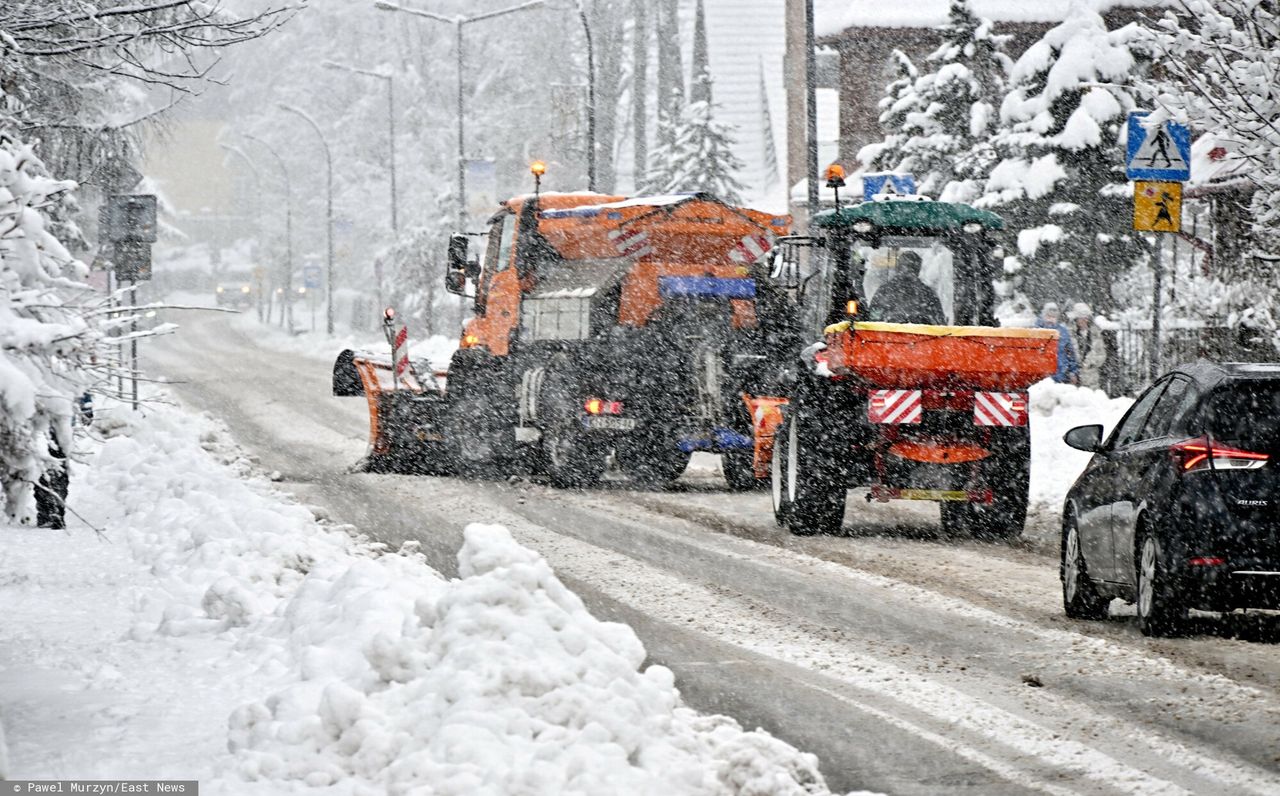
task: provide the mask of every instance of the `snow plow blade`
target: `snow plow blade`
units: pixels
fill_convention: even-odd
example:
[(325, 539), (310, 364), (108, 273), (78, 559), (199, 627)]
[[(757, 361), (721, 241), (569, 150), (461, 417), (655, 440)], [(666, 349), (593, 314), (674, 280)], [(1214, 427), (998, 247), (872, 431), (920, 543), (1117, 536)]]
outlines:
[(408, 386), (396, 384), (390, 358), (345, 349), (336, 359), (333, 372), (333, 395), (340, 397), (363, 396), (367, 399), (370, 425), (368, 453), (352, 469), (359, 472), (422, 474), (446, 474), (448, 469), (444, 447), (443, 423), (445, 414), (445, 396), (440, 390), (423, 388), (414, 381)]
[(1056, 372), (1058, 332), (1050, 329), (1005, 327), (949, 326), (863, 322), (843, 322), (826, 328), (826, 359), (831, 372), (837, 376), (856, 378), (875, 387), (948, 390), (1021, 391)]

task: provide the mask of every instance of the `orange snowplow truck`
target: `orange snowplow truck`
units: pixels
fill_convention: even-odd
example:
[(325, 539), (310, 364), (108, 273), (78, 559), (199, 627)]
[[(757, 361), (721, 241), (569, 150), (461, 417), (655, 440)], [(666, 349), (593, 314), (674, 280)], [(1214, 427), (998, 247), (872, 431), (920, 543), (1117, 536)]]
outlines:
[(794, 350), (796, 339), (784, 298), (760, 270), (774, 239), (788, 232), (789, 218), (732, 206), (707, 193), (633, 198), (592, 194), (544, 194), (511, 199), (491, 218), (482, 262), (469, 258), (467, 236), (453, 235), (448, 254), (446, 289), (458, 295), (472, 295), (475, 307), (447, 373), (443, 435), (445, 455), (458, 472), (526, 466), (563, 486), (587, 486), (600, 479), (611, 451), (619, 468), (639, 482), (660, 486), (680, 476), (694, 450), (724, 453), (726, 477), (735, 488), (754, 488), (752, 420), (742, 395), (776, 391), (778, 351)]
[[(781, 241), (777, 274), (792, 295), (810, 339), (784, 380), (789, 386), (755, 413), (757, 471), (770, 473), (774, 511), (778, 524), (797, 534), (830, 533), (841, 528), (849, 488), (867, 487), (867, 500), (914, 499), (940, 502), (943, 531), (1006, 538), (1021, 534), (1027, 513), (1030, 461), (1028, 386), (1056, 372), (1057, 331), (998, 327), (993, 315), (993, 234), (1004, 227), (1001, 217), (978, 208), (911, 197), (866, 202), (820, 213), (813, 218), (814, 236)], [(809, 247), (808, 274), (800, 274), (797, 248)]]

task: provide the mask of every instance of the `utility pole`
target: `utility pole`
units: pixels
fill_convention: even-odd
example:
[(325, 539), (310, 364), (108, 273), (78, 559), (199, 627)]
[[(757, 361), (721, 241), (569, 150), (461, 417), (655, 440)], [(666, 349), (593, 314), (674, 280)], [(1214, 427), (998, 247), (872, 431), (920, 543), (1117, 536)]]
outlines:
[(817, 72), (814, 0), (805, 0), (805, 79), (806, 129), (807, 151), (806, 158), (808, 215), (810, 223), (819, 210), (820, 199), (816, 94)]

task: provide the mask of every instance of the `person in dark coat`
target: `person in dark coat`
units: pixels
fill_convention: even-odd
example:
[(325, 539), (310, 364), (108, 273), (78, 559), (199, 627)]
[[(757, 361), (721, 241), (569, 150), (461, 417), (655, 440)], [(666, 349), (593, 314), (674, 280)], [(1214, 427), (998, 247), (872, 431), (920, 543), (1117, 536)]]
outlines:
[(941, 303), (935, 292), (921, 281), (919, 275), (923, 261), (917, 252), (907, 251), (899, 254), (893, 276), (881, 285), (869, 303), (868, 313), (871, 320), (881, 322), (944, 325), (946, 320)]

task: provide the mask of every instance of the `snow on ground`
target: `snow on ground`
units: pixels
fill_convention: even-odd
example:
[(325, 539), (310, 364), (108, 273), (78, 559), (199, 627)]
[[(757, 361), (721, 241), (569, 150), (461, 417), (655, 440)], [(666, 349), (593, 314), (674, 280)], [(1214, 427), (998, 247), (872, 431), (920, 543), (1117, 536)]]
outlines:
[(826, 794), (815, 759), (760, 731), (746, 732), (727, 717), (700, 715), (683, 706), (668, 668), (643, 665), (646, 650), (628, 626), (595, 620), (538, 554), (517, 544), (503, 527), (471, 525), (459, 555), (459, 579), (446, 581), (410, 549), (388, 552), (273, 492), (214, 422), (155, 404), (141, 417), (120, 409), (102, 411), (73, 476), (70, 503), (79, 516), (67, 532), (0, 527), (0, 604), (7, 606), (0, 653), (0, 718), (8, 733), (8, 776), (22, 778), (198, 778), (206, 793), (283, 793), (396, 794), (424, 787), (437, 794), (671, 793), (676, 794)]
[(1069, 447), (1062, 440), (1063, 435), (1073, 427), (1097, 423), (1104, 425), (1104, 434), (1109, 434), (1133, 402), (1131, 398), (1110, 398), (1102, 391), (1044, 380), (1030, 388), (1032, 447), (1030, 509), (1031, 513), (1046, 512), (1057, 514), (1060, 510), (1067, 491), (1088, 463), (1092, 455)]

